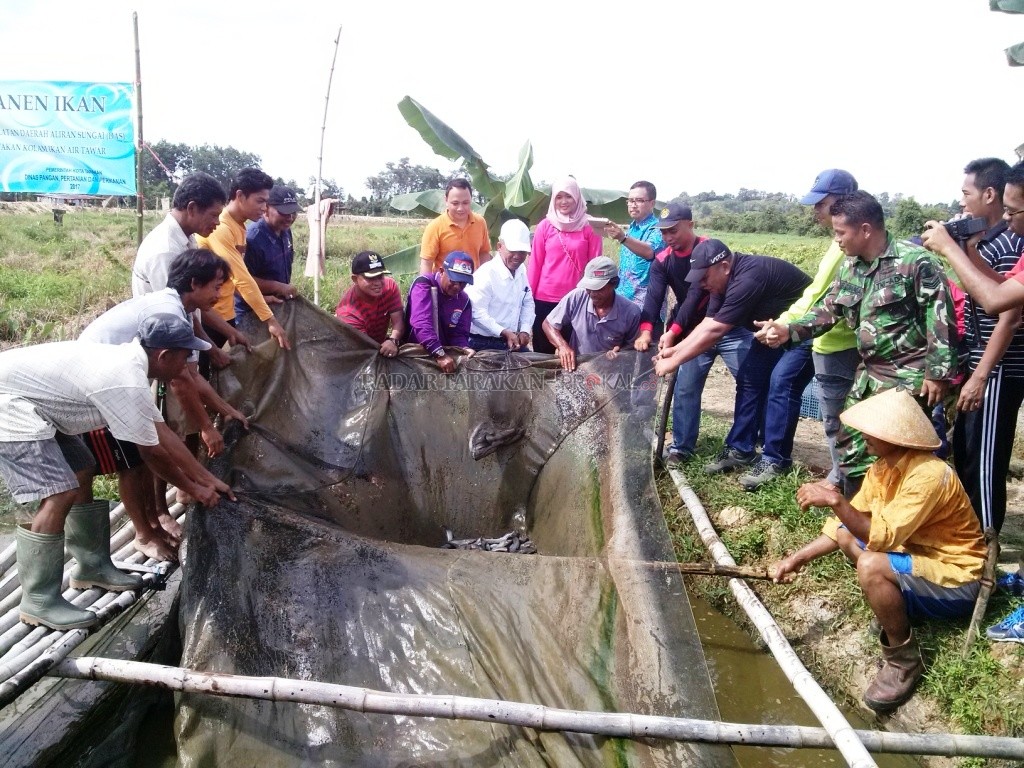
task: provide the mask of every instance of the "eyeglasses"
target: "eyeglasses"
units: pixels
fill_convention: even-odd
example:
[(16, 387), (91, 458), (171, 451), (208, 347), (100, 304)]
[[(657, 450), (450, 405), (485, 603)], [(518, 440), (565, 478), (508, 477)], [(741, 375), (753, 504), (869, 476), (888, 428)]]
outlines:
[(1019, 214), (1024, 213), (1024, 209), (1013, 210), (1008, 207), (1004, 206), (1003, 211), (1004, 211), (1004, 215), (1011, 218)]
[(645, 203), (650, 201), (645, 198), (627, 198), (627, 205), (632, 204), (640, 204)]

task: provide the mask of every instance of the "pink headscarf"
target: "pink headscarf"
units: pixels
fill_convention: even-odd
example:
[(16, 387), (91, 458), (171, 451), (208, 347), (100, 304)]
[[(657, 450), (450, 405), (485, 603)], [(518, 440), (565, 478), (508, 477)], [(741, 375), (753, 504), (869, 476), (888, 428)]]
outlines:
[[(588, 223), (586, 202), (583, 198), (578, 184), (574, 178), (570, 176), (563, 181), (552, 186), (549, 208), (546, 218), (558, 231), (579, 231)], [(570, 195), (575, 202), (575, 206), (570, 215), (566, 216), (556, 210), (555, 199), (559, 192), (564, 192)]]

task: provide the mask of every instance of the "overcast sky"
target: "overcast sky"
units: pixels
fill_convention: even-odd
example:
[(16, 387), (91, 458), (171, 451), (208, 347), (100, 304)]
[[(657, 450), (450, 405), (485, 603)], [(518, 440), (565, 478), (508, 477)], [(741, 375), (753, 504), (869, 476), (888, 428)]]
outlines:
[(656, 183), (661, 199), (702, 191), (735, 192), (741, 187), (803, 195), (820, 169), (846, 167), (869, 192), (902, 192), (926, 203), (957, 199), (965, 162), (985, 155), (1014, 160), (1013, 149), (1024, 141), (1024, 68), (1008, 68), (1003, 49), (1024, 39), (1024, 17), (989, 12), (987, 0), (775, 0), (717, 0), (611, 4), (549, 0), (451, 4), (394, 0), (316, 4), (179, 0), (167, 2), (1, 0), (0, 25), (3, 79), (129, 82), (135, 77), (131, 11), (139, 11), (145, 140), (229, 146), (258, 154), (269, 174), (303, 182), (316, 173), (327, 80), (337, 27), (343, 28), (327, 118), (323, 173), (357, 196), (365, 193), (364, 180), (405, 155), (414, 162), (448, 168), (405, 123), (395, 105), (409, 94), (460, 133), (498, 173), (512, 170), (525, 140), (534, 143), (534, 180), (552, 180), (571, 172), (587, 187), (624, 189), (641, 177)]

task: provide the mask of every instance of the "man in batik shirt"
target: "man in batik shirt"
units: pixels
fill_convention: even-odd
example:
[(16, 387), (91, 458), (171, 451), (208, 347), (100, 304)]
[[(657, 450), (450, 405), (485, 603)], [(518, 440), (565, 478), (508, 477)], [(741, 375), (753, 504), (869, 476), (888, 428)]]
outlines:
[[(838, 199), (830, 209), (836, 240), (847, 257), (828, 293), (803, 316), (786, 325), (773, 320), (763, 323), (759, 337), (773, 346), (800, 341), (823, 334), (838, 322), (846, 322), (855, 332), (861, 359), (846, 407), (875, 394), (898, 386), (910, 390), (930, 414), (932, 407), (946, 398), (950, 384), (957, 371), (957, 330), (948, 281), (938, 261), (924, 249), (892, 238), (885, 229), (882, 208), (870, 194), (860, 191)], [(837, 437), (837, 451), (846, 476), (854, 481), (850, 494), (871, 464), (862, 436), (844, 426)]]

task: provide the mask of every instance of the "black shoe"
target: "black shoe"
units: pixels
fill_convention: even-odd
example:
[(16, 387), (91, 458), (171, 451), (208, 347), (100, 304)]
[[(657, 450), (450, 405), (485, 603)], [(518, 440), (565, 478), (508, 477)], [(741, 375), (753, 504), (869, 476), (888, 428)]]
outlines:
[(743, 453), (725, 445), (714, 461), (704, 466), (704, 472), (708, 474), (715, 474), (751, 466), (757, 458), (756, 452)]

